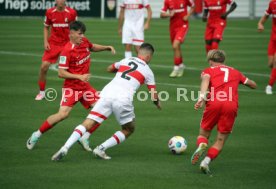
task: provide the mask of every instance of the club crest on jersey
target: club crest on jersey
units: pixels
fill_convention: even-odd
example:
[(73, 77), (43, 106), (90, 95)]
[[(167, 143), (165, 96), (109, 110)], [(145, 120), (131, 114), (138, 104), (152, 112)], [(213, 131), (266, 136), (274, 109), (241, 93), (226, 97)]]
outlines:
[(67, 98), (64, 98), (63, 101), (64, 102), (66, 103), (67, 102)]
[(89, 52), (89, 48), (86, 48), (87, 52)]
[(220, 1), (219, 1), (217, 3), (220, 7)]
[(180, 8), (183, 8), (183, 3), (181, 3), (180, 6)]
[(68, 18), (66, 16), (65, 20), (66, 24), (68, 22)]
[(115, 7), (116, 1), (114, 0), (107, 0), (107, 6), (110, 11), (112, 11)]
[(60, 56), (60, 58), (59, 63), (62, 64), (66, 64), (66, 56)]

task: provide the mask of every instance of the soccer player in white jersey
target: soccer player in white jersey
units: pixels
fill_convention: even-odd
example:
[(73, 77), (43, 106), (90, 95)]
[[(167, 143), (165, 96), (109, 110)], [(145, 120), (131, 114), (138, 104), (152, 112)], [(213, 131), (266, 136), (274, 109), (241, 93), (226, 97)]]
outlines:
[[(149, 29), (151, 17), (152, 17), (152, 11), (149, 2), (149, 0), (121, 0), (120, 7), (119, 21), (118, 32), (122, 37), (122, 42), (125, 46), (125, 58), (133, 57), (132, 56), (132, 46), (136, 47), (135, 48), (136, 53), (138, 53), (138, 50), (140, 46), (144, 41), (144, 30), (145, 30)], [(147, 17), (146, 22), (144, 22), (145, 18), (144, 17), (144, 7), (147, 11)]]
[(138, 53), (138, 57), (125, 58), (119, 62), (113, 64), (108, 67), (108, 72), (117, 72), (113, 80), (106, 85), (100, 94), (100, 99), (82, 124), (77, 126), (74, 131), (60, 150), (52, 156), (52, 161), (57, 161), (63, 158), (74, 143), (88, 130), (89, 130), (105, 120), (113, 113), (119, 123), (122, 127), (122, 130), (115, 132), (115, 134), (93, 150), (93, 153), (97, 156), (103, 159), (110, 159), (112, 158), (106, 155), (105, 150), (123, 142), (128, 137), (134, 132), (135, 126), (135, 119), (134, 108), (132, 103), (134, 94), (142, 84), (146, 84), (151, 94), (151, 98), (158, 109), (161, 109), (161, 105), (158, 99), (158, 95), (156, 89), (154, 75), (149, 66), (148, 65), (154, 52), (154, 49), (152, 45), (148, 43), (143, 43), (139, 49)]

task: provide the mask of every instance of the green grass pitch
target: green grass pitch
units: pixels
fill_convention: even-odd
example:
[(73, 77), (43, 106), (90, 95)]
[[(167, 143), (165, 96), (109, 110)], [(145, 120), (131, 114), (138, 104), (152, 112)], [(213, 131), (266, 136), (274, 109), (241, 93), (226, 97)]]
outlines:
[[(150, 30), (145, 33), (147, 42), (152, 43), (155, 47), (156, 51), (151, 63), (151, 67), (155, 73), (159, 91), (167, 91), (170, 95), (168, 100), (162, 103), (163, 111), (158, 111), (150, 101), (139, 102), (134, 100), (137, 126), (135, 132), (126, 142), (107, 151), (113, 160), (107, 161), (101, 160), (86, 152), (76, 143), (62, 162), (55, 163), (50, 160), (51, 156), (62, 146), (71, 133), (74, 127), (82, 122), (88, 113), (79, 103), (73, 110), (69, 118), (44, 135), (32, 151), (26, 149), (25, 142), (33, 131), (38, 129), (41, 123), (51, 114), (56, 112), (59, 107), (60, 94), (63, 81), (57, 77), (57, 73), (53, 71), (48, 72), (47, 88), (55, 88), (58, 92), (58, 98), (53, 102), (44, 101), (38, 102), (33, 99), (38, 92), (37, 81), (43, 50), (43, 18), (30, 19), (0, 18), (0, 88), (1, 105), (0, 114), (0, 135), (1, 139), (0, 152), (0, 188), (6, 189), (15, 188), (53, 188), (133, 189), (204, 188), (257, 188), (276, 188), (276, 147), (275, 135), (276, 131), (276, 100), (275, 95), (268, 96), (263, 92), (269, 78), (270, 70), (267, 66), (267, 46), (270, 34), (271, 22), (266, 23), (266, 31), (261, 34), (257, 33), (257, 20), (229, 20), (220, 48), (225, 50), (227, 54), (227, 64), (240, 70), (247, 76), (257, 82), (259, 88), (251, 91), (245, 87), (240, 86), (240, 108), (233, 133), (228, 140), (222, 153), (210, 166), (214, 174), (212, 178), (200, 173), (198, 166), (190, 165), (190, 158), (196, 147), (195, 144), (202, 112), (193, 110), (194, 101), (181, 99), (177, 101), (177, 88), (187, 88), (188, 94), (199, 89), (201, 70), (207, 66), (203, 39), (205, 24), (198, 20), (191, 20), (189, 33), (182, 49), (185, 63), (187, 67), (183, 78), (171, 79), (167, 76), (171, 73), (173, 56), (168, 33), (168, 20), (153, 19)], [(94, 43), (107, 45), (112, 44), (118, 52), (114, 57), (108, 52), (92, 53), (92, 59), (91, 72), (93, 76), (90, 81), (99, 91), (114, 75), (104, 72), (107, 66), (123, 57), (123, 48), (120, 37), (117, 32), (117, 20), (80, 19), (87, 24), (86, 36)], [(91, 146), (95, 147), (109, 137), (120, 128), (112, 115), (91, 137)], [(173, 135), (180, 135), (186, 138), (188, 145), (187, 151), (181, 155), (172, 155), (167, 148), (167, 142)], [(214, 142), (215, 130), (209, 142)], [(146, 91), (146, 86), (140, 89)]]

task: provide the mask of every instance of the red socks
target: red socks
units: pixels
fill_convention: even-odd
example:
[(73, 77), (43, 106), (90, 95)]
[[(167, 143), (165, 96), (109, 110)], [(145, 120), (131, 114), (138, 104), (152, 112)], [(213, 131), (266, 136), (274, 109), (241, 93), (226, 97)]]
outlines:
[(200, 143), (204, 143), (208, 144), (208, 139), (202, 136), (198, 136), (197, 139), (197, 145), (198, 147)]
[(212, 45), (212, 47), (210, 48), (214, 49), (218, 49), (219, 45), (218, 42), (214, 42), (213, 40)]
[(212, 48), (212, 46), (207, 44), (205, 45), (206, 51), (207, 54)]
[(207, 156), (211, 158), (211, 160), (215, 159), (218, 155), (219, 154), (219, 150), (213, 147), (209, 148), (209, 149), (207, 153)]
[(45, 90), (46, 82), (38, 81), (38, 83), (40, 91), (44, 91)]
[(177, 66), (181, 64), (183, 62), (182, 57), (174, 57), (174, 65)]
[(269, 82), (268, 84), (271, 86), (273, 86), (275, 82), (276, 78), (276, 68), (272, 68)]
[(41, 127), (39, 129), (40, 132), (43, 133), (47, 131), (53, 127), (53, 126), (49, 124), (47, 120), (41, 125)]

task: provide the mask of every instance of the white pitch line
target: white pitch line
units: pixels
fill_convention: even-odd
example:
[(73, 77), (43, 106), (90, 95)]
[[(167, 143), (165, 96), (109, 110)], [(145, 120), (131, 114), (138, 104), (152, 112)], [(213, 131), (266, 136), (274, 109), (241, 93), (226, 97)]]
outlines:
[[(43, 55), (40, 55), (32, 53), (19, 52), (5, 51), (0, 51), (0, 54), (10, 55), (23, 56), (27, 56), (40, 57)], [(270, 77), (270, 75), (268, 74), (255, 73), (247, 72), (243, 72), (244, 74), (249, 75), (263, 77)], [(163, 65), (151, 64), (151, 67), (162, 68), (167, 69), (171, 69), (172, 67), (173, 66)], [(110, 60), (94, 59), (93, 58), (93, 62), (99, 62), (109, 64), (111, 63)], [(200, 69), (195, 67), (187, 67), (184, 69), (188, 70), (201, 71), (204, 69)]]

